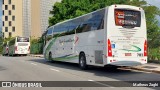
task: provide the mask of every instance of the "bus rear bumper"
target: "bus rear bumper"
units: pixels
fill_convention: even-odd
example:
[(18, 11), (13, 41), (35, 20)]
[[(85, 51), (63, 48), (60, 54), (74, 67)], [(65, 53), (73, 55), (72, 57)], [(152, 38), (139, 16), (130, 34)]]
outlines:
[(142, 65), (143, 63), (135, 61), (116, 61), (118, 62), (114, 62), (110, 63), (110, 65), (119, 66), (133, 66)]
[(15, 54), (24, 55), (30, 54), (30, 52), (15, 52)]

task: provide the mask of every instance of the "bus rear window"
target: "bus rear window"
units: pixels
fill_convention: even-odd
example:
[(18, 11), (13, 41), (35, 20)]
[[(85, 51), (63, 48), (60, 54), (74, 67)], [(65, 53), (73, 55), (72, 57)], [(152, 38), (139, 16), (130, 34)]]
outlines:
[(136, 27), (140, 27), (141, 21), (141, 15), (140, 11), (129, 10), (119, 9), (115, 9), (115, 24), (118, 26), (127, 26)]
[(29, 38), (17, 38), (17, 42), (29, 42)]

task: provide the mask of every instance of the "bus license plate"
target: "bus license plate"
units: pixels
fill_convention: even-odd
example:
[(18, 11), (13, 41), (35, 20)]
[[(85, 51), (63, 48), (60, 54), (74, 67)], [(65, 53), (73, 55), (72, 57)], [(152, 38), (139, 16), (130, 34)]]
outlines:
[(125, 56), (131, 56), (131, 53), (125, 53)]

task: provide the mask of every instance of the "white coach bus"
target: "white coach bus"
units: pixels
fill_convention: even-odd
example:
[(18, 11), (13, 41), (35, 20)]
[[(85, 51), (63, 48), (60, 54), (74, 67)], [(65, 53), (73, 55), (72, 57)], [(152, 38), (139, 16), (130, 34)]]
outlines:
[(86, 69), (87, 65), (102, 66), (108, 65), (121, 66), (132, 66), (139, 65), (147, 63), (147, 38), (145, 14), (143, 9), (139, 7), (132, 6), (126, 5), (111, 5), (111, 6), (92, 12), (79, 17), (62, 22), (55, 25), (49, 28), (48, 29), (46, 35), (46, 45), (44, 48), (44, 56), (46, 60), (60, 61), (67, 62), (75, 63), (79, 63), (81, 69)]
[(13, 39), (9, 41), (9, 48), (8, 46), (9, 51), (9, 55), (13, 56), (14, 55), (26, 55), (30, 53), (30, 38), (24, 37), (17, 37), (13, 38)]

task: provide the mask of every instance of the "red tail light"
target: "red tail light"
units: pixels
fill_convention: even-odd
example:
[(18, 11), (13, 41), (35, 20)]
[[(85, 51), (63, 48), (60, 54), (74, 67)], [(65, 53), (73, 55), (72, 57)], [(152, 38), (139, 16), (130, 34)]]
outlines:
[(147, 56), (147, 41), (145, 39), (144, 48), (144, 56)]
[(30, 47), (29, 45), (28, 51), (30, 51)]
[(8, 51), (8, 47), (7, 46), (6, 51)]
[(17, 46), (15, 46), (15, 51), (17, 51)]
[(108, 56), (111, 57), (112, 57), (112, 52), (111, 43), (109, 39), (108, 40)]

